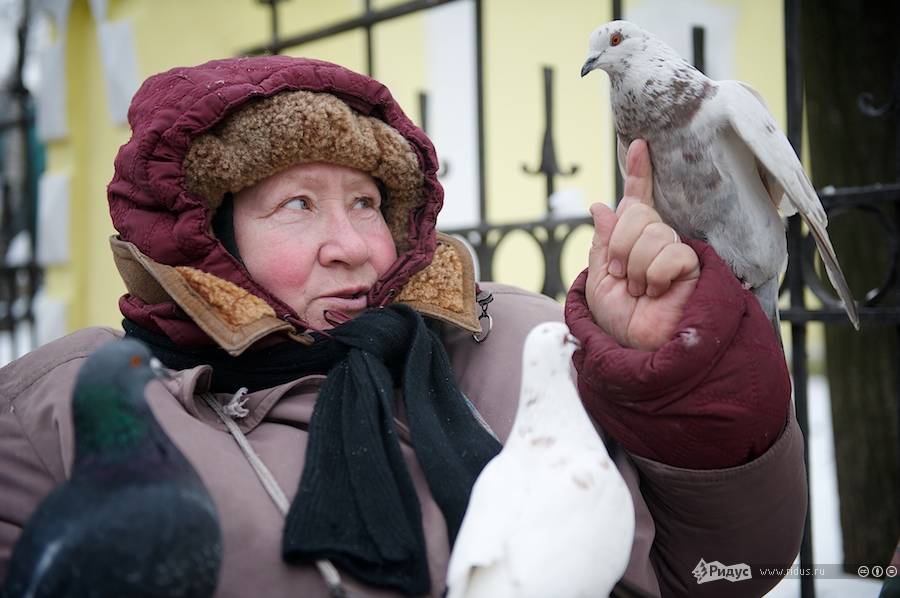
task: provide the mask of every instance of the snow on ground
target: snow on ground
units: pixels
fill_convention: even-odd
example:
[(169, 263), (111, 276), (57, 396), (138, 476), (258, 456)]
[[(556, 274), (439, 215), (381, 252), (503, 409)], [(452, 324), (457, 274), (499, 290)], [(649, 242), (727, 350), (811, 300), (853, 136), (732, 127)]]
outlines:
[[(841, 564), (843, 560), (843, 553), (839, 513), (839, 504), (835, 466), (830, 403), (827, 380), (820, 376), (812, 376), (809, 381), (808, 397), (809, 403), (809, 447), (813, 560), (812, 566)], [(848, 574), (840, 578), (822, 578), (814, 580), (816, 598), (877, 598), (881, 587), (880, 580), (864, 579)], [(767, 598), (800, 598), (800, 578), (786, 578), (767, 594)]]

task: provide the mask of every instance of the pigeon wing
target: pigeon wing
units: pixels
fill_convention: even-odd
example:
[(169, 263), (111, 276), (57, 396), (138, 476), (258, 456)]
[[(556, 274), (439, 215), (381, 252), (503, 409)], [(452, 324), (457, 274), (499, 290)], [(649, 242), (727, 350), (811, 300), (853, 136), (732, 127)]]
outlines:
[[(508, 558), (508, 549), (511, 535), (515, 532), (516, 522), (520, 520), (521, 504), (504, 501), (505, 496), (522, 496), (528, 484), (528, 473), (517, 460), (508, 458), (502, 452), (487, 464), (473, 486), (467, 510), (453, 548), (448, 568), (447, 582), (449, 589), (447, 598), (490, 596), (489, 589), (478, 587), (493, 585), (489, 577), (503, 576), (503, 564)], [(502, 584), (503, 580), (493, 580)]]
[(4, 586), (0, 591), (0, 595), (62, 595), (66, 586), (66, 580), (59, 572), (66, 564), (61, 564), (68, 556), (70, 540), (73, 535), (71, 521), (53, 516), (58, 511), (66, 508), (66, 503), (70, 502), (64, 492), (58, 488), (42, 502), (41, 506), (29, 520), (18, 541), (11, 559)]
[(590, 450), (583, 446), (575, 446), (553, 460), (552, 467), (542, 468), (542, 479), (533, 481), (522, 519), (537, 525), (518, 525), (510, 541), (509, 577), (528, 589), (528, 596), (539, 597), (552, 596), (607, 595), (624, 572), (629, 560), (634, 531), (634, 516), (630, 493), (605, 451)]
[(144, 596), (189, 595), (212, 595), (216, 585), (222, 545), (206, 541), (210, 534), (218, 536), (218, 517), (201, 504), (191, 492), (177, 488), (161, 488), (84, 489), (72, 484), (58, 487), (27, 523), (11, 560), (6, 589), (10, 596), (113, 595)]
[(826, 229), (827, 217), (818, 197), (790, 143), (781, 131), (761, 95), (749, 85), (736, 81), (720, 81), (719, 92), (714, 99), (717, 108), (724, 111), (724, 115), (730, 127), (755, 156), (760, 176), (769, 191), (772, 200), (787, 216), (797, 211), (807, 224), (820, 252), (828, 276), (841, 298), (852, 323), (858, 330), (859, 324), (856, 306), (839, 264)]
[(491, 462), (501, 466), (481, 477), (475, 485), (465, 519), (452, 554), (448, 574), (449, 598), (525, 598), (558, 595), (579, 595), (586, 588), (597, 589), (608, 585), (607, 593), (621, 576), (628, 562), (634, 529), (634, 518), (630, 495), (623, 481), (601, 474), (614, 466), (607, 455), (581, 446), (557, 455), (552, 467), (526, 466), (521, 462), (504, 464), (498, 458)]
[(619, 170), (623, 180), (626, 176), (626, 162), (627, 150), (628, 148), (621, 138), (617, 137), (617, 158)]

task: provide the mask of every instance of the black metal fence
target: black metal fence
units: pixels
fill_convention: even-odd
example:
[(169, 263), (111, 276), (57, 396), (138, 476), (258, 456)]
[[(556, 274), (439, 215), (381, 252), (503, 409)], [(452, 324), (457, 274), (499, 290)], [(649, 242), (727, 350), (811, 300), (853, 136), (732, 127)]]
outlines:
[(34, 103), (22, 79), (28, 23), (28, 4), (26, 1), (18, 32), (18, 58), (13, 71), (0, 92), (0, 359), (3, 363), (25, 353), (37, 345), (35, 322), (34, 300), (41, 283), (42, 271), (35, 260), (37, 175), (42, 167), (42, 151), (35, 138), (34, 117)]

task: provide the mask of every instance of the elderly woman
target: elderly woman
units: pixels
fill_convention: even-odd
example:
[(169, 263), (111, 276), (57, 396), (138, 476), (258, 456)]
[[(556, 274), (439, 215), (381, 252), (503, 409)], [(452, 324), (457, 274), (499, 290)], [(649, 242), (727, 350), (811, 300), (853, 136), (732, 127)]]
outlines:
[[(313, 563), (328, 559), (352, 595), (442, 595), (448, 558), (474, 479), (508, 435), (518, 400), (522, 345), (528, 330), (542, 321), (564, 319), (583, 346), (574, 359), (580, 393), (633, 495), (637, 528), (625, 580), (661, 596), (722, 594), (717, 583), (698, 584), (691, 572), (702, 559), (730, 564), (790, 564), (797, 552), (807, 503), (801, 436), (791, 410), (789, 379), (780, 347), (759, 305), (704, 242), (678, 239), (653, 210), (647, 146), (637, 141), (630, 152), (626, 195), (616, 212), (595, 205), (595, 235), (586, 270), (569, 291), (565, 310), (549, 298), (495, 283), (475, 283), (470, 255), (460, 244), (434, 230), (443, 199), (433, 147), (380, 83), (336, 65), (307, 59), (273, 56), (222, 60), (150, 77), (134, 98), (129, 116), (133, 135), (119, 152), (108, 196), (115, 228), (111, 251), (129, 292), (120, 301), (125, 334), (143, 340), (174, 375), (147, 388), (148, 399), (161, 424), (198, 470), (214, 497), (222, 522), (225, 552), (218, 595), (325, 596), (329, 590)], [(73, 449), (69, 402), (73, 381), (86, 355), (123, 332), (91, 327), (44, 346), (10, 365), (0, 375), (0, 580), (23, 524), (44, 495), (67, 477)], [(727, 587), (733, 596), (760, 596), (777, 580), (757, 577)], [(484, 309), (492, 318), (491, 332), (481, 344), (474, 341)]]

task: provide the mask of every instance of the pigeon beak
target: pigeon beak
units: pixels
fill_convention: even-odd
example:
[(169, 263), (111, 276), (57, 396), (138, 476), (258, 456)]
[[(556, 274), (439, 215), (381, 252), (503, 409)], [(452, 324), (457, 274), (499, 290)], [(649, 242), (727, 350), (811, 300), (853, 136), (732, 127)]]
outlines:
[(600, 55), (589, 55), (583, 66), (581, 70), (581, 76), (583, 77), (592, 71), (596, 69), (596, 63)]
[(150, 361), (149, 365), (151, 369), (155, 375), (158, 379), (168, 379), (172, 377), (161, 361), (154, 357)]
[(582, 345), (580, 341), (572, 334), (567, 334), (564, 339), (564, 344), (571, 344), (575, 346), (575, 350), (580, 350)]

